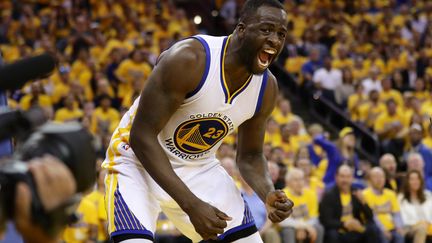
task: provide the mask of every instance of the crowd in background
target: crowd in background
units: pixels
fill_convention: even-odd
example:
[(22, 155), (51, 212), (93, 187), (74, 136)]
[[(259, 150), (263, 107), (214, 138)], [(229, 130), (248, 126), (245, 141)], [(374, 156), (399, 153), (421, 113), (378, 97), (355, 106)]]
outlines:
[[(241, 178), (235, 166), (236, 134), (226, 137), (217, 154), (222, 164), (232, 176), (252, 210), (256, 223), (265, 242), (405, 242), (423, 243), (432, 233), (432, 155), (432, 130), (428, 120), (432, 115), (432, 1), (375, 0), (365, 1), (285, 0), (285, 4), (290, 22), (285, 48), (278, 61), (306, 89), (313, 89), (346, 111), (352, 119), (375, 132), (381, 141), (383, 154), (379, 161), (364, 161), (356, 154), (356, 136), (350, 126), (342, 129), (334, 141), (320, 124), (305, 124), (302, 118), (292, 113), (290, 100), (280, 94), (275, 110), (267, 124), (264, 151), (275, 187), (284, 190), (295, 203), (293, 215), (279, 225), (273, 225), (266, 217), (265, 207), (254, 192)], [(17, 91), (8, 94), (9, 106), (13, 109), (29, 110), (33, 107), (42, 107), (49, 118), (57, 122), (79, 121), (93, 134), (99, 154), (97, 181), (94, 191), (83, 198), (77, 210), (80, 219), (65, 230), (63, 237), (64, 242), (107, 241), (103, 178), (105, 173), (99, 169), (112, 133), (124, 113), (138, 96), (160, 53), (178, 40), (198, 33), (197, 27), (181, 8), (177, 8), (170, 0), (74, 0), (0, 1), (0, 50), (5, 63), (43, 52), (55, 53), (59, 60), (58, 69), (48, 78), (34, 82)], [(243, 0), (219, 0), (214, 3), (226, 29), (233, 29)], [(157, 242), (188, 242), (162, 214), (157, 225)]]

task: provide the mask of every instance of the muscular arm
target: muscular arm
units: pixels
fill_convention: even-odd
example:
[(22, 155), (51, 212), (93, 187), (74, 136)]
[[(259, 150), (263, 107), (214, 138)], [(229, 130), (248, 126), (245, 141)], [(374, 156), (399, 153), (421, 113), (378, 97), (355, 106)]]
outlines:
[(267, 162), (263, 153), (263, 143), (264, 139), (266, 122), (275, 105), (278, 92), (278, 88), (274, 76), (269, 73), (269, 76), (266, 89), (264, 94), (263, 101), (261, 108), (255, 116), (242, 124), (239, 128), (238, 139), (237, 164), (239, 168), (241, 175), (244, 179), (264, 202), (266, 202), (266, 197), (268, 193), (275, 190), (270, 176), (268, 172)]
[(150, 175), (179, 205), (186, 213), (198, 199), (181, 180), (174, 171), (166, 155), (157, 140), (157, 136), (173, 114), (182, 103), (187, 93), (194, 89), (198, 84), (204, 71), (205, 61), (205, 53), (203, 48), (199, 42), (195, 40), (187, 40), (173, 46), (169, 50), (162, 54), (158, 64), (153, 71), (148, 80), (146, 86), (142, 92), (134, 121), (133, 122), (130, 135), (130, 144), (136, 156)]

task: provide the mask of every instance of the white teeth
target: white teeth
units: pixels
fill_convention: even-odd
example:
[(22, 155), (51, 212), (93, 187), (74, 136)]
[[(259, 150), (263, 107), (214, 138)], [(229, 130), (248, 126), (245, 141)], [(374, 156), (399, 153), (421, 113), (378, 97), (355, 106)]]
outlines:
[(276, 54), (276, 50), (272, 49), (265, 49), (264, 52), (265, 52), (272, 55)]

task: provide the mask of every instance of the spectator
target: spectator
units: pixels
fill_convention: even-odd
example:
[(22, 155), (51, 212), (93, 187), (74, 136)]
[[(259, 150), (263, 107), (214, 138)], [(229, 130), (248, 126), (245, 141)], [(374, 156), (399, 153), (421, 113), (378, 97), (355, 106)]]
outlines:
[(373, 215), (372, 211), (365, 202), (359, 191), (353, 191), (351, 186), (353, 181), (353, 169), (347, 165), (341, 165), (336, 172), (336, 185), (326, 191), (319, 205), (319, 218), (326, 231), (325, 236), (325, 242), (332, 243), (361, 243), (359, 242), (377, 243), (379, 238), (379, 230), (375, 224), (373, 219)]
[(96, 108), (93, 114), (92, 126), (92, 130), (95, 134), (99, 134), (103, 135), (110, 134), (114, 131), (113, 130), (119, 121), (119, 117), (120, 115), (117, 110), (111, 107), (111, 98), (107, 95), (103, 95), (103, 96), (99, 98), (100, 102), (100, 106)]
[(324, 60), (323, 67), (316, 70), (313, 75), (313, 81), (316, 88), (322, 91), (323, 96), (327, 98), (331, 101), (335, 102), (334, 92), (337, 87), (342, 85), (342, 74), (341, 70), (332, 67), (332, 61), (331, 57), (325, 57)]
[[(272, 161), (268, 160), (268, 168), (270, 176), (274, 185), (276, 185), (277, 184), (280, 172), (280, 168), (279, 168), (278, 164)], [(278, 188), (284, 188), (279, 186), (278, 186)]]
[(362, 83), (364, 87), (364, 90), (365, 94), (369, 94), (371, 90), (376, 90), (380, 92), (382, 89), (381, 82), (379, 78), (380, 72), (379, 68), (375, 67), (371, 67), (370, 70), (370, 77), (363, 80)]
[(322, 194), (324, 190), (324, 183), (318, 178), (312, 174), (312, 164), (308, 158), (301, 158), (295, 161), (295, 167), (303, 171), (304, 177), (304, 187), (310, 189), (315, 192), (319, 199), (320, 199)]
[(292, 113), (291, 104), (289, 100), (284, 98), (283, 98), (278, 102), (278, 106), (273, 112), (272, 116), (276, 122), (280, 125), (284, 124), (289, 123), (294, 120), (299, 120), (301, 124), (301, 127), (304, 128), (303, 120), (298, 116)]
[(432, 180), (430, 177), (426, 177), (424, 172), (425, 164), (424, 160), (421, 154), (415, 152), (413, 153), (408, 154), (407, 159), (407, 171), (414, 170), (416, 170), (420, 172), (425, 181), (425, 185), (426, 189), (431, 190), (432, 190)]
[(402, 107), (404, 103), (403, 104), (403, 99), (401, 94), (398, 90), (392, 89), (392, 86), (391, 79), (387, 77), (386, 77), (381, 80), (382, 90), (379, 95), (380, 97), (380, 101), (384, 102), (384, 104), (387, 100), (392, 99), (395, 101), (398, 107)]
[(382, 155), (379, 161), (379, 166), (384, 170), (386, 179), (385, 182), (385, 188), (389, 189), (397, 193), (400, 183), (397, 177), (397, 163), (395, 157), (391, 154), (387, 153), (387, 154)]
[(376, 224), (378, 225), (381, 231), (381, 242), (384, 243), (390, 242), (395, 243), (403, 243), (404, 240), (403, 235), (403, 226), (400, 214), (400, 207), (395, 192), (388, 189), (384, 188), (385, 182), (385, 172), (379, 167), (374, 167), (370, 173), (370, 187), (369, 187), (363, 191), (363, 195), (366, 202), (369, 206), (373, 210)]
[(414, 96), (422, 102), (426, 101), (427, 100), (429, 95), (427, 91), (425, 89), (425, 83), (423, 79), (422, 78), (418, 78), (415, 80), (414, 87)]
[(336, 87), (335, 90), (335, 98), (336, 102), (340, 107), (344, 109), (347, 107), (347, 103), (350, 96), (355, 93), (355, 84), (353, 78), (351, 69), (346, 68), (342, 70), (342, 84)]
[(85, 197), (84, 197), (79, 204), (78, 208), (76, 209), (75, 213), (78, 219), (78, 221), (70, 225), (64, 230), (62, 239), (66, 242), (96, 242), (98, 234), (98, 225), (99, 221), (98, 216), (95, 212), (97, 212), (97, 208), (92, 201)]
[[(288, 165), (291, 165), (294, 159), (294, 157), (298, 150), (300, 146), (299, 144), (295, 142), (292, 135), (291, 136), (290, 128), (288, 124), (285, 124), (280, 127), (281, 140), (279, 144), (277, 144), (283, 151), (285, 153), (284, 158), (287, 158)], [(285, 162), (285, 159), (281, 160)]]
[(224, 158), (220, 160), (222, 166), (232, 178), (238, 188), (241, 188), (241, 183), (239, 179), (240, 175), (234, 159), (230, 157), (224, 157)]
[(118, 94), (117, 94), (119, 98), (124, 99), (125, 97), (132, 88), (133, 81), (136, 80), (141, 81), (146, 80), (149, 75), (151, 71), (150, 65), (146, 62), (145, 63), (144, 57), (142, 51), (135, 49), (129, 56), (129, 58), (121, 62), (119, 66), (115, 72), (116, 77), (120, 80), (118, 87)]
[(379, 115), (375, 122), (374, 130), (377, 134), (381, 140), (381, 144), (384, 152), (387, 153), (391, 153), (397, 156), (402, 156), (401, 151), (403, 151), (404, 140), (403, 140), (408, 131), (406, 122), (404, 117), (402, 113), (397, 110), (396, 102), (392, 99), (388, 99), (386, 103), (387, 111)]
[(19, 104), (21, 109), (26, 110), (30, 109), (31, 107), (36, 105), (41, 107), (44, 108), (48, 109), (52, 108), (52, 103), (50, 98), (47, 94), (46, 96), (43, 85), (40, 81), (36, 81), (38, 82), (33, 82), (30, 86), (30, 92), (22, 97)]
[[(413, 239), (413, 243), (425, 243), (428, 235), (428, 229), (432, 223), (432, 196), (430, 192), (425, 190), (423, 177), (419, 171), (415, 170), (412, 170), (407, 173), (401, 193), (398, 198), (401, 208), (401, 216), (404, 224), (404, 228), (407, 233), (407, 237)], [(431, 242), (429, 238), (429, 242)]]
[(283, 189), (286, 194), (294, 203), (293, 212), (290, 218), (283, 221), (279, 224), (282, 228), (281, 232), (283, 243), (310, 242), (323, 243), (324, 229), (319, 223), (318, 218), (318, 200), (316, 191), (306, 188), (304, 184), (305, 176), (302, 170), (294, 168), (287, 172), (285, 179), (287, 187)]
[(348, 112), (350, 116), (353, 121), (360, 121), (360, 115), (359, 108), (368, 101), (368, 96), (364, 94), (364, 89), (362, 84), (358, 83), (354, 85), (354, 88), (355, 92), (351, 94), (348, 98), (347, 103)]
[(309, 57), (309, 61), (306, 62), (302, 67), (303, 84), (307, 86), (308, 87), (312, 84), (313, 78), (315, 71), (322, 67), (323, 65), (322, 61), (320, 59), (320, 50), (317, 48), (312, 48), (310, 52)]
[(358, 120), (365, 125), (370, 128), (373, 128), (376, 120), (378, 116), (385, 112), (386, 107), (383, 103), (379, 101), (379, 92), (376, 90), (371, 90), (369, 93), (369, 101), (358, 107)]
[(426, 181), (428, 181), (432, 176), (432, 150), (430, 149), (425, 145), (424, 145), (422, 141), (423, 137), (423, 130), (421, 125), (417, 124), (412, 124), (409, 131), (409, 135), (408, 138), (411, 146), (410, 147), (407, 152), (408, 154), (413, 153), (418, 153), (421, 155), (422, 159), (424, 162), (424, 170), (421, 171), (423, 174)]
[(97, 242), (106, 242), (109, 238), (107, 229), (108, 225), (104, 199), (105, 195), (105, 186), (104, 181), (106, 173), (106, 170), (102, 170), (101, 167), (102, 160), (98, 159), (96, 164), (97, 168), (96, 181), (96, 188), (89, 194), (84, 197), (92, 202), (95, 206), (97, 210), (96, 212), (98, 220), (98, 231)]
[[(340, 131), (339, 136), (339, 147), (329, 141), (322, 135), (316, 136), (313, 140), (314, 144), (319, 146), (325, 151), (328, 160), (328, 164), (323, 180), (326, 186), (332, 185), (334, 182), (337, 169), (341, 164), (347, 164), (353, 167), (355, 172), (355, 177), (357, 178), (361, 177), (359, 170), (359, 160), (357, 155), (355, 151), (356, 139), (354, 134), (354, 130), (350, 127), (346, 127)], [(310, 149), (312, 156), (317, 157), (313, 154), (313, 150)]]
[(83, 111), (77, 107), (75, 103), (75, 99), (73, 95), (69, 95), (65, 97), (64, 102), (64, 107), (56, 111), (55, 115), (54, 120), (60, 122), (77, 121), (83, 117)]
[(268, 122), (267, 122), (265, 138), (264, 143), (269, 143), (273, 145), (271, 146), (278, 146), (276, 145), (280, 144), (281, 138), (280, 129), (278, 124), (273, 118), (269, 118)]

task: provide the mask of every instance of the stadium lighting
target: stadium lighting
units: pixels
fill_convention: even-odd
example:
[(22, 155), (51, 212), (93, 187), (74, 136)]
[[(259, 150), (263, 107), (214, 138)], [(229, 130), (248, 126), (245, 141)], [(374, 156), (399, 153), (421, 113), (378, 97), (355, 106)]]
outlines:
[(197, 25), (201, 24), (202, 20), (201, 16), (197, 15), (196, 15), (193, 20), (196, 25)]

